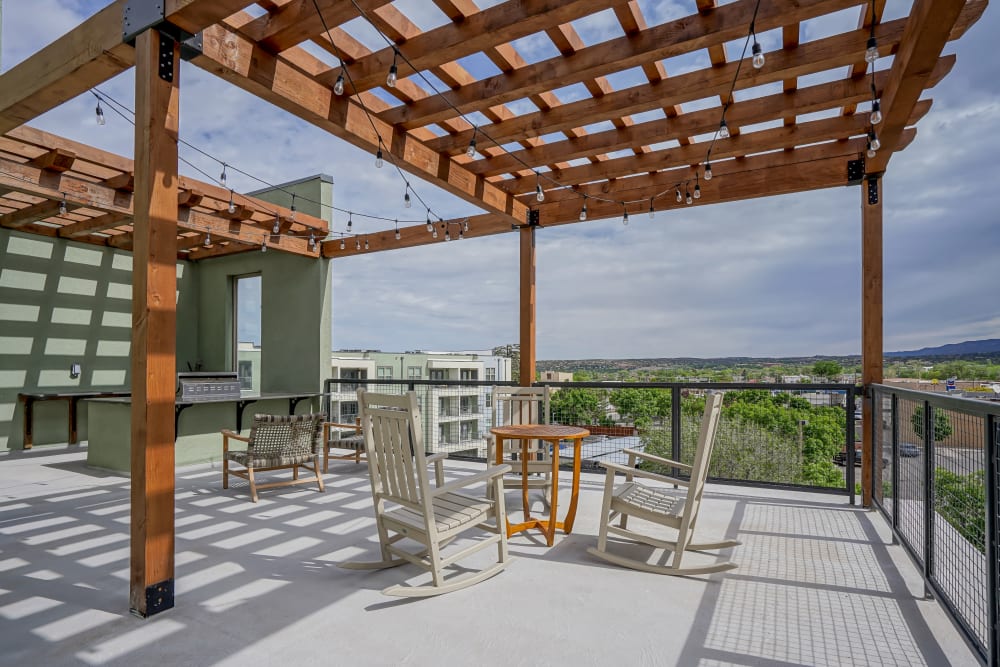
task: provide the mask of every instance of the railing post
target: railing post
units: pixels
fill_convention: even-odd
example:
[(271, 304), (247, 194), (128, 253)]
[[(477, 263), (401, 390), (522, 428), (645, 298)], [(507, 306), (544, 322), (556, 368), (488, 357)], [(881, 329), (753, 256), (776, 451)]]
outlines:
[(897, 533), (899, 525), (899, 479), (898, 428), (898, 396), (894, 393), (891, 397), (891, 441), (892, 475), (893, 501), (892, 513), (893, 543), (897, 543)]
[(923, 402), (923, 421), (925, 452), (924, 481), (925, 496), (924, 545), (924, 565), (925, 597), (932, 597), (930, 588), (928, 584), (934, 576), (934, 537), (935, 515), (934, 504), (935, 500), (934, 487), (934, 454), (933, 409), (928, 400)]
[(997, 489), (998, 477), (998, 457), (1000, 457), (1000, 422), (995, 415), (987, 415), (985, 419), (986, 425), (984, 445), (987, 449), (984, 453), (985, 473), (984, 481), (986, 500), (986, 551), (987, 561), (988, 647), (988, 666), (993, 667), (1000, 665), (1000, 607), (1000, 595), (997, 590), (1000, 585), (1000, 561), (1000, 536), (998, 532), (1000, 520), (1000, 494)]
[[(854, 417), (855, 409), (855, 403), (854, 386), (847, 392), (846, 413), (845, 423), (846, 427), (846, 468), (845, 481), (850, 497), (850, 503), (853, 507), (856, 503), (854, 459), (855, 451), (855, 421)], [(802, 456), (801, 450), (798, 456)]]
[[(671, 458), (676, 461), (681, 461), (681, 390), (679, 386), (675, 386), (671, 388), (671, 439), (672, 451)], [(680, 472), (676, 469), (673, 469), (671, 474), (677, 476)]]

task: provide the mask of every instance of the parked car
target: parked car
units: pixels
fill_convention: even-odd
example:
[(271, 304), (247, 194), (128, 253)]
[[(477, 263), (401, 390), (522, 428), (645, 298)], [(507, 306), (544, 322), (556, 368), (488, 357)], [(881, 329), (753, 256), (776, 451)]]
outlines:
[[(847, 456), (846, 447), (833, 456), (833, 462), (839, 466), (846, 466), (847, 460)], [(855, 450), (854, 465), (857, 466), (861, 466), (862, 462), (862, 451), (859, 445)], [(883, 452), (882, 462), (883, 466), (888, 465), (890, 460), (889, 456), (891, 449)]]
[(898, 452), (901, 457), (915, 457), (920, 455), (921, 449), (917, 444), (900, 442), (898, 446)]

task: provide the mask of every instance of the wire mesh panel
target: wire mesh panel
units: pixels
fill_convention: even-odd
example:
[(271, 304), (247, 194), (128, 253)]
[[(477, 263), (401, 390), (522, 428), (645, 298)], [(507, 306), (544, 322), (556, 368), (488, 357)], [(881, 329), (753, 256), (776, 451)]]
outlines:
[(898, 530), (901, 536), (908, 544), (920, 563), (923, 563), (925, 556), (925, 510), (927, 491), (924, 472), (924, 462), (926, 458), (925, 446), (922, 435), (922, 425), (918, 430), (915, 426), (923, 423), (923, 406), (922, 402), (900, 397), (897, 402), (898, 441), (897, 446), (898, 488), (895, 492), (895, 500), (898, 504)]
[(931, 408), (932, 436), (934, 440), (933, 485), (934, 512), (933, 573), (935, 583), (983, 644), (987, 643), (989, 618), (988, 595), (986, 587), (986, 522), (984, 416), (941, 408)]
[(893, 454), (892, 425), (892, 397), (888, 395), (875, 395), (873, 414), (874, 430), (873, 447), (878, 458), (881, 462), (881, 479), (880, 492), (875, 495), (890, 516), (892, 515), (895, 493), (893, 474), (897, 461)]

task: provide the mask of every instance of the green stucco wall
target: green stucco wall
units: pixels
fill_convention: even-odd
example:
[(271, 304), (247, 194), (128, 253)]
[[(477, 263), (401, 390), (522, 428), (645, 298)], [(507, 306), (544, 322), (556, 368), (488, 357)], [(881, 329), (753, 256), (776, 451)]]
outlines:
[[(126, 391), (130, 388), (131, 292), (132, 255), (118, 250), (0, 229), (0, 449), (19, 449), (23, 443), (23, 409), (17, 398), (18, 392)], [(197, 266), (179, 261), (177, 364), (183, 370), (186, 361), (196, 359), (198, 343), (195, 332), (182, 324), (197, 316)], [(35, 403), (33, 435), (35, 445), (67, 441), (67, 405), (65, 401)], [(87, 411), (82, 403), (78, 411), (78, 435), (86, 440), (88, 429)], [(79, 362), (82, 374), (76, 379), (70, 377), (70, 365)]]

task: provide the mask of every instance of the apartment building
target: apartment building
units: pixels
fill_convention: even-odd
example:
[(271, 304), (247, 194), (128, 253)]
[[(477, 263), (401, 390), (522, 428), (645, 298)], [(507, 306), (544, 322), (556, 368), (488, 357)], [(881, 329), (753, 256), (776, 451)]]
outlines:
[[(437, 380), (493, 383), (510, 381), (511, 375), (511, 359), (478, 352), (433, 352), (427, 351), (387, 352), (367, 350), (342, 350), (333, 352), (331, 359), (331, 378), (345, 380), (332, 386), (331, 413), (336, 421), (349, 424), (357, 417), (358, 408), (356, 392), (360, 385), (374, 390), (394, 393), (410, 388), (397, 383), (380, 385), (377, 380)], [(473, 385), (453, 386), (426, 384), (413, 384), (420, 405), (426, 446), (429, 451), (461, 452), (483, 456), (491, 418), (490, 385)]]

